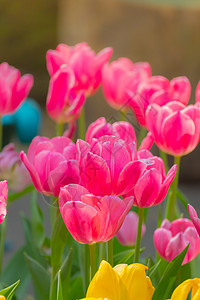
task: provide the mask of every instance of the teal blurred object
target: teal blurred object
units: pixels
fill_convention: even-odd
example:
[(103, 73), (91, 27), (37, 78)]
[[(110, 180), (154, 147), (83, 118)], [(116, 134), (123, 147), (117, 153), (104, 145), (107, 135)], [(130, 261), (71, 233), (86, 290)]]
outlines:
[(34, 137), (40, 133), (42, 122), (42, 114), (40, 106), (36, 103), (36, 101), (30, 98), (27, 98), (26, 100), (19, 109), (18, 111), (11, 115), (7, 115), (2, 118), (4, 134), (4, 137), (6, 137), (6, 140), (4, 140), (4, 144), (6, 144), (10, 141), (7, 140), (13, 135), (13, 133), (17, 135), (21, 143), (30, 143)]

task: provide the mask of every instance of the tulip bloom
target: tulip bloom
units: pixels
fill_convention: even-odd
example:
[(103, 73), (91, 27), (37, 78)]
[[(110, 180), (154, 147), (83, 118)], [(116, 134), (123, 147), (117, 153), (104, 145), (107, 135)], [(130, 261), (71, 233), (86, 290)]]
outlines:
[[(197, 145), (199, 141), (200, 131), (200, 111), (197, 105), (190, 105), (186, 107), (181, 103), (176, 101), (168, 102), (163, 108), (156, 104), (149, 105), (146, 112), (146, 116), (147, 126), (150, 133), (158, 147), (163, 151), (174, 156), (182, 156), (187, 154), (193, 151)], [(147, 138), (151, 138), (150, 136)]]
[(19, 70), (9, 65), (5, 62), (0, 64), (0, 100), (1, 98), (0, 105), (0, 116), (1, 116), (15, 112), (25, 99), (28, 95), (33, 85), (33, 76), (29, 74), (27, 74), (21, 77), (20, 72)]
[(182, 264), (186, 264), (195, 258), (199, 254), (200, 248), (200, 242), (199, 237), (195, 228), (191, 221), (187, 219), (181, 219), (176, 220), (171, 223), (166, 219), (162, 222), (161, 227), (157, 229), (154, 233), (154, 244), (156, 249), (161, 257), (168, 261), (172, 260), (185, 249), (188, 244), (190, 243), (188, 250)]
[(107, 102), (111, 106), (115, 109), (119, 110), (124, 110), (129, 108), (131, 104), (131, 98), (129, 92), (135, 95), (138, 87), (140, 83), (147, 80), (151, 75), (151, 69), (149, 64), (145, 62), (143, 63), (132, 63), (132, 61), (126, 58), (121, 58), (117, 60), (105, 65), (102, 72), (102, 78), (103, 92)]
[(126, 215), (132, 206), (133, 202), (133, 197), (128, 197), (123, 200), (115, 196), (107, 196), (101, 197), (90, 194), (88, 190), (81, 186), (76, 184), (71, 184), (61, 188), (59, 196), (59, 206), (62, 217), (67, 228), (75, 240), (80, 243), (89, 244), (108, 241), (115, 235), (121, 226)]
[(119, 122), (116, 122), (112, 124), (106, 122), (105, 117), (104, 119), (103, 117), (98, 119), (94, 122), (90, 124), (86, 133), (86, 142), (91, 143), (93, 138), (97, 139), (105, 135), (112, 135), (120, 139), (124, 140), (128, 143), (134, 142), (137, 143), (136, 137), (134, 129), (130, 123), (128, 122), (123, 121)]
[(129, 265), (123, 264), (118, 265), (112, 268), (107, 261), (102, 261), (97, 272), (93, 278), (88, 288), (87, 292), (86, 299), (94, 298), (102, 298), (112, 300), (133, 300), (137, 299), (144, 300), (151, 300), (154, 292), (154, 288), (149, 277), (146, 276), (146, 272), (147, 267), (141, 264), (133, 264)]
[(31, 183), (31, 179), (27, 170), (22, 162), (20, 158), (20, 153), (14, 150), (14, 144), (8, 144), (7, 146), (3, 148), (2, 152), (0, 152), (0, 180), (4, 180), (6, 179), (9, 183), (9, 187), (15, 192), (19, 192), (23, 190), (27, 186)]
[[(141, 126), (145, 127), (147, 126), (145, 116), (146, 111), (149, 104), (155, 103), (162, 106), (172, 101), (176, 101), (180, 102), (185, 105), (188, 103), (190, 96), (191, 90), (191, 86), (188, 78), (183, 76), (174, 78), (170, 81), (166, 78), (162, 76), (151, 76), (146, 82), (142, 82), (138, 87), (136, 94), (132, 96), (131, 107), (135, 115), (137, 120)], [(131, 93), (130, 94), (131, 97)]]
[(137, 154), (135, 142), (129, 144), (112, 136), (103, 136), (97, 140), (95, 139), (89, 144), (81, 140), (77, 140), (77, 147), (79, 159), (80, 172), (82, 183), (89, 191), (91, 193), (98, 196), (113, 195), (119, 196), (128, 193), (136, 183), (145, 169), (148, 163), (152, 163), (145, 159), (141, 160), (141, 161), (137, 159)]
[(186, 280), (179, 285), (174, 291), (172, 295), (170, 300), (187, 300), (190, 293), (191, 290), (191, 300), (196, 300), (200, 299), (200, 279), (198, 278), (193, 278), (195, 279), (190, 279)]
[(200, 219), (199, 219), (196, 211), (192, 206), (188, 204), (188, 211), (193, 224), (195, 227), (198, 233), (198, 234), (200, 238)]
[[(138, 215), (134, 212), (132, 211), (128, 213), (121, 227), (116, 235), (117, 238), (119, 242), (123, 245), (128, 246), (132, 246), (136, 244), (137, 233), (138, 225)], [(146, 230), (146, 227), (143, 223), (142, 228), (142, 232), (141, 236), (142, 238)]]
[(23, 151), (20, 153), (21, 159), (29, 172), (35, 187), (38, 191), (46, 195), (54, 195), (56, 198), (59, 194), (60, 188), (70, 183), (79, 183), (80, 180), (79, 175), (79, 171), (78, 162), (76, 159), (76, 146), (69, 138), (65, 137), (56, 137), (52, 139), (49, 139), (45, 137), (41, 137), (37, 136), (39, 137), (35, 137), (30, 145), (28, 152), (28, 157)]
[(175, 177), (176, 173), (177, 166), (175, 165), (170, 169), (166, 175), (165, 171), (165, 167), (163, 161), (160, 157), (154, 156), (147, 150), (142, 150), (138, 152), (138, 159), (147, 159), (153, 163), (148, 165), (143, 173), (138, 180), (134, 187), (132, 191), (127, 194), (128, 196), (133, 195), (134, 197), (134, 205), (140, 207), (140, 208), (145, 207), (149, 207), (161, 203), (164, 199), (168, 191), (170, 185)]
[(59, 123), (70, 123), (74, 121), (79, 118), (82, 108), (85, 102), (85, 96), (82, 90), (76, 94), (74, 87), (75, 82), (75, 78), (72, 70), (67, 67), (62, 67), (54, 74), (50, 80), (48, 93), (47, 98), (47, 103), (46, 105), (49, 116), (54, 120)]
[(0, 181), (0, 225), (4, 220), (7, 212), (6, 208), (6, 204), (8, 195), (8, 186), (7, 181)]
[(70, 67), (73, 71), (75, 75), (75, 84), (74, 88), (76, 93), (82, 89), (87, 97), (95, 93), (99, 86), (101, 82), (101, 71), (104, 64), (109, 61), (113, 51), (112, 48), (106, 48), (101, 51), (96, 55), (94, 51), (89, 47), (87, 43), (79, 43), (73, 47), (63, 44), (59, 44), (55, 50), (48, 50), (46, 56), (48, 73), (52, 76), (58, 71), (62, 65), (66, 65)]

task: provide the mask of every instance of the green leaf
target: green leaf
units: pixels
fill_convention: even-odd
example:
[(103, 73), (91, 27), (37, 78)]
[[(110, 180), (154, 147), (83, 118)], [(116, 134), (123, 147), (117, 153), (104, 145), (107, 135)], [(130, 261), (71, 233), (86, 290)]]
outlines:
[(64, 299), (67, 299), (67, 297), (69, 286), (71, 272), (72, 264), (72, 249), (70, 249), (70, 250), (62, 265), (60, 269), (56, 275), (54, 279), (54, 280), (51, 291), (51, 295), (50, 299), (54, 300), (56, 298), (57, 290), (57, 286), (59, 271), (60, 273), (62, 285), (62, 290)]
[(20, 198), (25, 195), (32, 192), (35, 189), (33, 185), (29, 185), (31, 186), (26, 187), (22, 192), (11, 194), (8, 195), (8, 199), (7, 200), (8, 204), (9, 204)]
[(0, 294), (4, 296), (5, 296), (6, 300), (11, 300), (13, 298), (15, 291), (19, 284), (20, 280), (19, 280), (10, 286), (0, 291)]
[[(114, 265), (121, 264), (129, 264), (133, 262), (134, 257), (135, 249), (131, 248), (133, 249), (126, 250), (114, 255), (113, 259), (114, 261)], [(141, 254), (145, 249), (146, 248), (141, 248), (140, 251)]]
[(81, 299), (84, 298), (84, 294), (83, 287), (82, 277), (81, 276), (77, 276), (79, 277), (75, 277), (71, 282), (70, 285), (70, 289), (69, 291), (67, 300)]
[(21, 282), (16, 292), (16, 296), (20, 299), (23, 299), (27, 291), (28, 286), (30, 281), (30, 275), (24, 259), (24, 252), (27, 251), (27, 247), (23, 246), (18, 250), (10, 260), (3, 270), (2, 274), (0, 278), (1, 283), (0, 288), (5, 288), (3, 287), (7, 286), (20, 279)]
[(31, 273), (34, 284), (37, 288), (40, 295), (40, 299), (44, 300), (48, 300), (49, 298), (50, 280), (50, 275), (44, 267), (31, 257), (26, 254), (24, 254), (27, 265), (30, 272)]
[(63, 299), (62, 287), (61, 278), (61, 274), (60, 276), (61, 271), (59, 270), (58, 274), (57, 289), (57, 298), (55, 299), (59, 300), (63, 300), (64, 298)]
[(186, 254), (189, 247), (189, 244), (183, 251), (168, 264), (163, 274), (159, 283), (156, 288), (153, 296), (152, 299), (153, 300), (167, 299), (170, 298), (172, 288), (174, 284), (177, 277), (177, 272), (180, 268)]
[(51, 263), (53, 270), (54, 274), (52, 275), (55, 276), (57, 272), (60, 268), (62, 257), (63, 252), (67, 241), (67, 238), (69, 234), (67, 229), (61, 216), (60, 211), (59, 214), (57, 217), (53, 230), (51, 242)]
[(180, 189), (177, 189), (176, 194), (177, 197), (180, 202), (183, 206), (186, 212), (188, 217), (189, 217), (188, 207), (187, 206), (189, 202), (189, 200)]
[(33, 195), (31, 199), (31, 225), (32, 237), (36, 246), (40, 248), (43, 244), (45, 238), (44, 223), (44, 219), (43, 214), (37, 202), (37, 197), (38, 193), (35, 189), (32, 194)]

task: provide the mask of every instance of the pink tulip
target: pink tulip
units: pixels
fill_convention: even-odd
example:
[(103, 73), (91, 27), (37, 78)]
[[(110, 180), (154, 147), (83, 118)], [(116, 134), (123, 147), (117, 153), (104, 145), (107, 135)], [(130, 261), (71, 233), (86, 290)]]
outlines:
[(1, 98), (0, 105), (0, 116), (7, 114), (9, 114), (15, 112), (25, 99), (28, 95), (33, 85), (33, 76), (28, 74), (27, 74), (21, 77), (20, 72), (19, 70), (9, 65), (7, 65), (9, 64), (5, 62), (0, 64), (0, 100)]
[(0, 180), (4, 180), (6, 179), (9, 183), (9, 187), (15, 192), (19, 192), (21, 191), (31, 183), (31, 179), (27, 170), (22, 162), (20, 158), (20, 153), (16, 151), (15, 152), (15, 148), (14, 144), (8, 144), (7, 146), (3, 148), (2, 152), (0, 152)]
[(29, 148), (28, 153), (28, 158), (23, 151), (20, 154), (22, 160), (30, 174), (34, 185), (37, 190), (42, 193), (46, 195), (54, 195), (56, 198), (59, 194), (60, 188), (70, 183), (79, 183), (80, 180), (79, 175), (79, 169), (78, 162), (76, 159), (76, 146), (69, 138), (65, 137), (57, 137), (50, 139), (43, 137), (35, 137), (32, 142)]
[(106, 122), (105, 117), (104, 119), (103, 117), (98, 119), (89, 126), (87, 131), (86, 134), (86, 142), (91, 143), (93, 138), (100, 138), (101, 136), (108, 135), (112, 135), (120, 139), (124, 140), (128, 143), (134, 142), (137, 143), (135, 132), (133, 128), (130, 123), (124, 121), (118, 122), (116, 122), (111, 125), (111, 124)]
[(1, 181), (0, 184), (0, 225), (4, 220), (7, 212), (6, 208), (6, 205), (8, 193), (8, 186), (7, 181)]
[(193, 224), (195, 227), (198, 233), (198, 234), (200, 238), (200, 219), (198, 217), (196, 210), (192, 206), (188, 204), (188, 211)]
[(55, 50), (48, 50), (46, 57), (47, 63), (47, 67), (50, 77), (54, 75), (62, 65), (66, 65), (70, 67), (73, 71), (75, 75), (75, 85), (74, 87), (76, 92), (83, 90), (87, 97), (95, 93), (99, 86), (101, 82), (101, 71), (104, 64), (109, 61), (113, 51), (112, 48), (105, 48), (96, 55), (94, 51), (89, 47), (87, 43), (80, 43), (73, 47), (63, 44), (59, 44)]
[(110, 65), (106, 64), (103, 69), (102, 74), (103, 93), (109, 105), (116, 109), (125, 110), (130, 107), (131, 103), (131, 98), (129, 94), (130, 92), (135, 95), (138, 87), (140, 83), (147, 80), (151, 75), (151, 69), (149, 63), (132, 63), (132, 61), (126, 58), (121, 58), (116, 61), (113, 61)]
[(147, 126), (152, 136), (147, 138), (153, 138), (158, 147), (163, 151), (169, 154), (176, 156), (180, 156), (185, 155), (193, 151), (197, 145), (199, 141), (200, 131), (200, 111), (197, 105), (184, 106), (181, 102), (173, 101), (168, 103), (162, 107), (156, 104), (149, 105), (149, 106), (146, 112), (146, 116)]
[(139, 179), (146, 168), (149, 161), (145, 159), (141, 161), (137, 159), (136, 145), (133, 141), (129, 144), (112, 136), (104, 136), (97, 139), (93, 139), (91, 145), (81, 140), (77, 140), (77, 146), (81, 178), (83, 184), (89, 191), (91, 193), (98, 196), (113, 195), (120, 196), (130, 191)]
[(168, 261), (172, 260), (185, 249), (190, 242), (189, 248), (182, 264), (186, 264), (192, 260), (198, 255), (200, 248), (200, 240), (196, 230), (194, 226), (190, 220), (181, 218), (176, 220), (171, 223), (166, 219), (162, 222), (161, 227), (155, 230), (154, 235), (154, 244), (156, 249), (161, 257)]
[(49, 89), (47, 97), (47, 111), (50, 117), (59, 123), (72, 123), (79, 118), (82, 108), (85, 102), (85, 96), (82, 90), (76, 94), (75, 89), (74, 91), (75, 78), (72, 70), (64, 66), (59, 69), (52, 77), (49, 84)]
[[(137, 233), (138, 223), (138, 215), (134, 212), (132, 211), (127, 214), (121, 227), (116, 235), (117, 238), (119, 242), (123, 245), (128, 246), (132, 246), (136, 244)], [(141, 236), (142, 238), (146, 230), (146, 227), (143, 223), (142, 228), (142, 232)]]
[(132, 205), (133, 201), (132, 196), (123, 200), (115, 196), (107, 196), (101, 197), (90, 194), (88, 190), (81, 186), (76, 184), (71, 184), (61, 188), (59, 199), (59, 206), (62, 217), (67, 228), (75, 240), (80, 243), (89, 244), (108, 241), (117, 233), (123, 222), (125, 217)]
[[(130, 98), (132, 98), (131, 107), (135, 115), (137, 120), (141, 126), (145, 127), (147, 126), (146, 122), (145, 115), (147, 108), (150, 104), (157, 103), (160, 107), (172, 101), (177, 101), (183, 103), (185, 106), (188, 102), (190, 97), (191, 90), (191, 86), (189, 81), (187, 77), (181, 76), (183, 77), (177, 77), (173, 79), (169, 82), (168, 79), (162, 76), (153, 76), (145, 82), (143, 82), (138, 86), (137, 93)], [(131, 97), (131, 93), (129, 92), (129, 93)]]
[(166, 175), (165, 171), (165, 167), (163, 161), (160, 157), (154, 156), (147, 150), (142, 150), (138, 152), (138, 159), (147, 159), (153, 163), (148, 165), (145, 170), (138, 180), (134, 187), (132, 191), (131, 191), (126, 195), (130, 196), (134, 196), (134, 205), (140, 207), (149, 207), (161, 203), (164, 199), (168, 191), (169, 187), (175, 176), (177, 167), (176, 165), (172, 166), (167, 175)]

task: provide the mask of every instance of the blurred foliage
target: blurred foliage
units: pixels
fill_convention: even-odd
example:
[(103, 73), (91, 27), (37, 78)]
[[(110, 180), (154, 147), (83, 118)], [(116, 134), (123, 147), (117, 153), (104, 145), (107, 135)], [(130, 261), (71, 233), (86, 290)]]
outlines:
[(34, 75), (35, 83), (31, 93), (33, 98), (39, 98), (39, 100), (45, 101), (48, 85), (49, 76), (46, 70), (45, 59), (46, 51), (50, 48), (55, 48), (57, 43), (56, 37), (57, 33), (57, 0), (33, 0), (35, 1), (19, 0), (15, 1), (9, 0), (1, 0), (0, 19), (0, 62), (6, 61), (10, 64), (20, 69), (22, 73), (31, 73)]
[(128, 0), (130, 1), (143, 3), (156, 4), (164, 4), (180, 6), (192, 7), (196, 6), (200, 7), (200, 1), (198, 0), (138, 0), (140, 1), (136, 0)]

